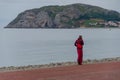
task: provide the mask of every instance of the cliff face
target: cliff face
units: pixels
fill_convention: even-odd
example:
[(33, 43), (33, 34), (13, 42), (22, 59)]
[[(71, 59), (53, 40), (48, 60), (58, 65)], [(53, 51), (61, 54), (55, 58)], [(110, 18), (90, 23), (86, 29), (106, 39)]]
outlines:
[(101, 19), (107, 21), (120, 21), (120, 14), (118, 12), (114, 11), (107, 10), (99, 7), (89, 5), (81, 4), (70, 4), (72, 5), (60, 6), (48, 6), (36, 9), (27, 10), (21, 13), (11, 22), (5, 27), (8, 28), (73, 28), (80, 27), (81, 25), (81, 21), (85, 20), (96, 19)]

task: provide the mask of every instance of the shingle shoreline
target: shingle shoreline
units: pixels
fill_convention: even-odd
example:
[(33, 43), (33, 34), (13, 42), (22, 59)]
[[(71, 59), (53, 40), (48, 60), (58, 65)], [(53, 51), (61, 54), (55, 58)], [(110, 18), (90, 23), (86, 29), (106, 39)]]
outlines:
[[(0, 68), (0, 72), (4, 72), (15, 71), (19, 71), (24, 70), (22, 71), (34, 69), (46, 68), (59, 67), (64, 66), (77, 65), (77, 63), (75, 62), (62, 62), (60, 63), (54, 63), (39, 65), (35, 65), (21, 66), (16, 67), (14, 66), (6, 67), (2, 67)], [(92, 59), (90, 59), (83, 61), (83, 65), (86, 64), (93, 64), (100, 63), (109, 62), (113, 62), (120, 61), (120, 57), (115, 57), (117, 58), (104, 58), (99, 60), (97, 59), (90, 60)]]

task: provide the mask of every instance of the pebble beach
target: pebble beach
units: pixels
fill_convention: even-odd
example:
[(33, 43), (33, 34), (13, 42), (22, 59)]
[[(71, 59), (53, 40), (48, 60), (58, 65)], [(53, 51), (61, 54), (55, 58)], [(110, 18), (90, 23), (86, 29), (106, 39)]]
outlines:
[[(4, 67), (0, 67), (0, 72), (5, 72), (18, 71), (22, 71), (36, 69), (44, 68), (48, 68), (59, 67), (64, 66), (77, 65), (77, 63), (75, 62), (63, 62), (59, 63), (54, 63), (39, 65), (31, 65), (23, 66), (19, 66), (15, 67), (15, 66)], [(92, 59), (85, 60), (83, 61), (83, 65), (86, 64), (94, 64), (101, 63), (112, 62), (116, 62), (120, 61), (120, 57), (117, 57), (113, 58), (105, 58), (98, 60), (97, 59), (91, 60)]]

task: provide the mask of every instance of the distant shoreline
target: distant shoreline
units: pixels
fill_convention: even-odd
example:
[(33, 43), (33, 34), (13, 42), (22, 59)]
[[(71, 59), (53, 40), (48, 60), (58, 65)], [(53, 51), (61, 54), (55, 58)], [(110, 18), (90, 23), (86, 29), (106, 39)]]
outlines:
[[(77, 63), (75, 62), (62, 62), (60, 63), (54, 63), (39, 65), (35, 65), (21, 66), (17, 67), (13, 66), (7, 67), (0, 67), (0, 72), (4, 72), (17, 71), (22, 71), (35, 69), (46, 68), (58, 67), (67, 66), (73, 65), (77, 65)], [(120, 61), (120, 57), (115, 57), (117, 58), (104, 58), (99, 60), (95, 59), (92, 60), (90, 59), (83, 61), (83, 65), (86, 64), (95, 64), (99, 63), (112, 62), (116, 62)]]
[(12, 28), (7, 27), (3, 27), (3, 29), (120, 29), (120, 27), (85, 27), (73, 28), (25, 28), (23, 27), (24, 28), (17, 27), (19, 28), (14, 28), (10, 27)]

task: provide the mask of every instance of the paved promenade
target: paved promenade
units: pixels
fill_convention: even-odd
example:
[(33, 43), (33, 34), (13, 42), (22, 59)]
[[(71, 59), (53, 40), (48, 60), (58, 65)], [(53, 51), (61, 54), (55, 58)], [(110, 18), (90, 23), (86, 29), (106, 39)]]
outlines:
[(91, 64), (85, 64), (80, 66), (78, 65), (67, 66), (61, 67), (47, 68), (37, 69), (22, 71), (16, 71), (4, 72), (0, 72), (0, 80), (120, 80), (120, 62), (107, 62), (109, 63), (105, 63)]

